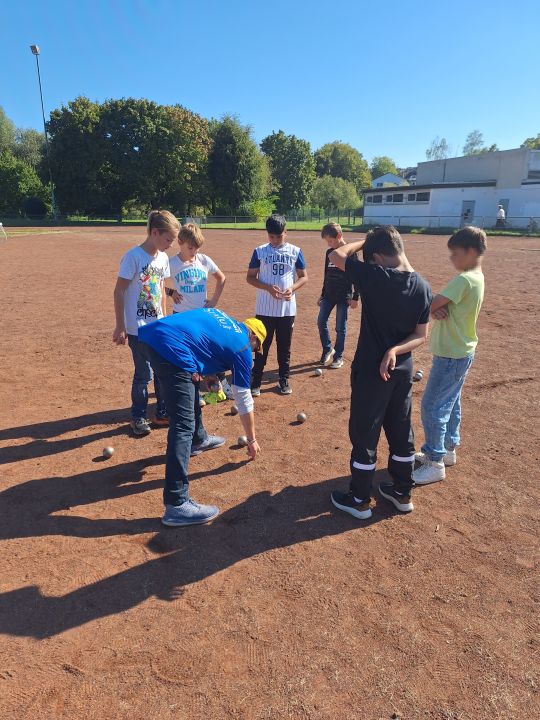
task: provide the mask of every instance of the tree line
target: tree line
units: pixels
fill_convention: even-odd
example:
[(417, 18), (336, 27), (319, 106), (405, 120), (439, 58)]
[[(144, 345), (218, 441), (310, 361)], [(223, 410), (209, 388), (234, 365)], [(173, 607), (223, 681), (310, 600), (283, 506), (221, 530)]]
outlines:
[[(44, 135), (35, 130), (17, 129), (0, 107), (0, 213), (38, 215), (50, 211), (50, 177), (54, 183), (55, 198), (60, 214), (114, 217), (145, 214), (150, 208), (167, 207), (179, 215), (196, 214), (265, 216), (274, 210), (286, 212), (308, 207), (332, 210), (340, 208), (355, 209), (361, 206), (361, 193), (375, 178), (387, 173), (399, 174), (395, 162), (387, 156), (374, 157), (370, 164), (356, 148), (339, 141), (327, 143), (313, 152), (308, 141), (278, 130), (256, 144), (252, 129), (232, 116), (209, 120), (179, 105), (161, 105), (148, 100), (127, 98), (99, 103), (80, 97), (52, 112), (47, 127), (50, 153), (47, 159)], [(485, 147), (481, 133), (475, 131), (468, 136), (464, 154), (473, 154), (497, 148)], [(449, 151), (446, 140), (436, 138), (426, 152), (427, 159), (440, 159)], [(523, 142), (529, 147), (540, 146), (539, 136)]]

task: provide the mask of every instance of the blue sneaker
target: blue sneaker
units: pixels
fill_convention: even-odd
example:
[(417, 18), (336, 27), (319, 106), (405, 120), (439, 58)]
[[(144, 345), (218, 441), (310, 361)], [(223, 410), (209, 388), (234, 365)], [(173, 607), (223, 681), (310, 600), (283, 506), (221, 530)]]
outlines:
[(200, 504), (189, 498), (179, 506), (165, 505), (166, 509), (161, 521), (163, 525), (171, 527), (180, 527), (207, 523), (216, 517), (219, 513), (219, 508), (215, 506)]
[(208, 435), (206, 439), (201, 443), (197, 445), (193, 445), (191, 449), (191, 457), (201, 454), (202, 452), (217, 448), (223, 446), (227, 440), (225, 438), (218, 436)]

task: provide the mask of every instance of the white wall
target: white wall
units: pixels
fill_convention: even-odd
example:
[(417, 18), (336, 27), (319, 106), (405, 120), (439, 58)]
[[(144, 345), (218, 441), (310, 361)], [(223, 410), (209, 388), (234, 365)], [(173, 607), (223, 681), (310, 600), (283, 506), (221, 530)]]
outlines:
[(430, 203), (370, 204), (364, 203), (364, 215), (366, 223), (370, 224), (374, 223), (402, 225), (413, 224), (421, 226), (457, 226), (461, 225), (462, 204), (464, 200), (475, 201), (474, 216), (468, 219), (469, 223), (490, 227), (495, 225), (497, 209), (500, 200), (508, 200), (507, 218), (510, 224), (516, 227), (527, 227), (530, 217), (535, 217), (540, 225), (540, 185), (526, 185), (519, 188), (476, 187), (454, 188), (440, 188), (430, 189)]
[(483, 153), (479, 155), (450, 158), (443, 160), (418, 163), (417, 185), (443, 183), (455, 183), (496, 181), (498, 187), (514, 187), (519, 188), (523, 180), (527, 179), (529, 158), (531, 151), (525, 147), (513, 150)]

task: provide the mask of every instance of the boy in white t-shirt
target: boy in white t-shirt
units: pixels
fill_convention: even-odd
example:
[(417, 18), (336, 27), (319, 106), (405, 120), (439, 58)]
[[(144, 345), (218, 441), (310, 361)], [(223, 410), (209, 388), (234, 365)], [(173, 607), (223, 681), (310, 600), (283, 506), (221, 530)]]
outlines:
[[(179, 246), (179, 253), (170, 259), (170, 276), (174, 284), (174, 288), (165, 288), (166, 294), (172, 297), (174, 302), (173, 313), (179, 313), (206, 307), (216, 307), (224, 288), (226, 279), (224, 274), (210, 257), (199, 252), (204, 242), (204, 236), (199, 226), (193, 223), (187, 223), (180, 228), (178, 240)], [(227, 398), (232, 399), (232, 388), (226, 380), (224, 372), (217, 375), (221, 382), (222, 388)], [(207, 292), (208, 281), (210, 274), (216, 281), (213, 295), (208, 299)], [(204, 401), (201, 397), (200, 404), (205, 405)]]
[[(134, 375), (132, 385), (131, 428), (136, 435), (147, 435), (152, 431), (146, 416), (148, 401), (148, 383), (152, 380), (153, 374), (149, 361), (139, 345), (138, 336), (139, 328), (164, 316), (166, 312), (164, 286), (164, 279), (169, 276), (169, 259), (165, 251), (169, 249), (178, 235), (179, 223), (173, 214), (167, 211), (153, 210), (148, 217), (146, 240), (142, 244), (127, 251), (122, 259), (114, 292), (114, 301), (116, 324), (112, 341), (118, 345), (124, 345), (127, 341), (132, 353), (134, 364)], [(167, 413), (157, 377), (154, 381), (157, 403), (155, 423), (162, 426), (168, 424)]]

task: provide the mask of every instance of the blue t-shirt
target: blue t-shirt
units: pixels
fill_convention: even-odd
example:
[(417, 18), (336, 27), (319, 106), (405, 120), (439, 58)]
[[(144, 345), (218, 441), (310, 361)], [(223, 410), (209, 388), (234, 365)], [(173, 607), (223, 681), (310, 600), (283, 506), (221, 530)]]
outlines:
[(149, 345), (166, 360), (178, 367), (192, 373), (198, 373), (202, 375), (213, 375), (232, 369), (232, 384), (245, 389), (250, 387), (253, 352), (250, 345), (247, 327), (216, 308), (204, 308), (168, 316), (139, 329), (139, 340)]

